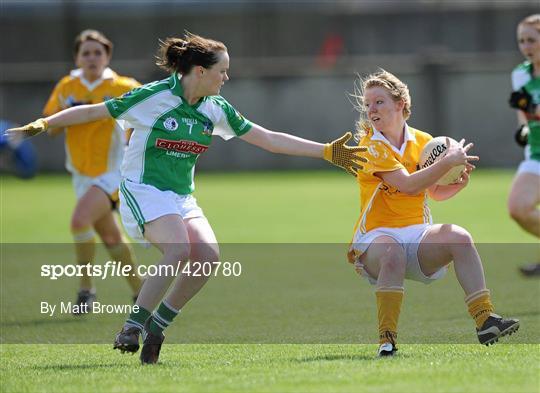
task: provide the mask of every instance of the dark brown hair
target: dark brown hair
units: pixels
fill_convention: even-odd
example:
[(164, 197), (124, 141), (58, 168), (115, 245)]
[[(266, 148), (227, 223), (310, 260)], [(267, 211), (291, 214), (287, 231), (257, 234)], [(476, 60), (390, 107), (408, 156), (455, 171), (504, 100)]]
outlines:
[(95, 41), (103, 45), (107, 53), (107, 55), (111, 56), (113, 47), (113, 43), (102, 33), (96, 30), (88, 29), (81, 32), (76, 38), (74, 44), (74, 55), (77, 56), (81, 45), (87, 41)]
[(201, 66), (208, 69), (219, 61), (218, 52), (228, 50), (222, 42), (206, 38), (187, 32), (186, 32), (183, 38), (168, 38), (164, 40), (160, 40), (160, 45), (156, 64), (170, 73), (177, 72), (184, 75), (189, 73), (194, 66)]

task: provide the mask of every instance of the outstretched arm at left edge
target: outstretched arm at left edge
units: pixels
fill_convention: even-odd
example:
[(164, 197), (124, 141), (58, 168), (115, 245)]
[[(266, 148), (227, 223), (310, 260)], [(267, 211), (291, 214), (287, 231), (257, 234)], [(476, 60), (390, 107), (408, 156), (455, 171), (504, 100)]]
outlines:
[(85, 123), (106, 118), (112, 117), (109, 112), (104, 102), (98, 104), (86, 105), (82, 105), (70, 108), (54, 114), (46, 118), (49, 128), (59, 128), (77, 124)]
[(61, 111), (45, 118), (41, 118), (24, 126), (13, 128), (6, 130), (6, 135), (10, 138), (22, 137), (24, 139), (35, 136), (50, 129), (60, 128), (72, 125), (79, 124), (112, 117), (104, 103), (89, 105), (83, 105), (70, 108)]

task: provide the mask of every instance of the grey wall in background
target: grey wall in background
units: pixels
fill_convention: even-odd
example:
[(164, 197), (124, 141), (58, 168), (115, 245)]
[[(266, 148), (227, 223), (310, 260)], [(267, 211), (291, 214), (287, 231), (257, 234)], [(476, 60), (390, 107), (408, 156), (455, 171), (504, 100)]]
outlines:
[[(70, 52), (73, 38), (80, 30), (92, 27), (103, 31), (116, 43), (112, 67), (120, 73), (133, 76), (143, 82), (166, 77), (152, 64), (158, 38), (181, 34), (185, 29), (224, 41), (228, 45), (231, 58), (230, 80), (221, 93), (249, 119), (273, 130), (284, 131), (319, 141), (330, 141), (352, 128), (357, 117), (346, 94), (352, 91), (356, 73), (364, 74), (383, 67), (396, 74), (409, 84), (413, 100), (413, 114), (409, 124), (433, 134), (467, 138), (476, 143), (475, 151), (481, 156), (481, 166), (514, 166), (521, 159), (521, 150), (512, 142), (516, 116), (506, 103), (510, 90), (510, 71), (521, 59), (515, 43), (515, 26), (521, 18), (539, 10), (533, 2), (432, 2), (337, 2), (297, 3), (237, 2), (228, 5), (221, 2), (141, 2), (126, 6), (119, 2), (76, 2), (72, 1), (28, 2), (3, 1), (0, 25), (2, 59), (0, 77), (1, 116), (19, 122), (26, 122), (38, 116), (55, 83), (73, 67)], [(198, 170), (215, 170), (323, 168), (327, 165), (319, 160), (271, 155), (238, 140), (225, 142), (216, 137), (211, 149), (201, 157)], [(40, 152), (40, 169), (61, 171), (64, 157), (62, 138), (39, 137), (34, 140)], [(331, 33), (343, 38), (343, 50), (331, 66), (321, 67), (316, 60), (323, 41)]]

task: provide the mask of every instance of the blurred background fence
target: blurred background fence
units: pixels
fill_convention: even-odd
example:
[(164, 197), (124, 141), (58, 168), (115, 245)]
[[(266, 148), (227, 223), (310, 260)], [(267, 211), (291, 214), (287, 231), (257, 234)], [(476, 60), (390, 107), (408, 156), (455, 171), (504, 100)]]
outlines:
[[(0, 79), (1, 118), (23, 123), (38, 117), (55, 83), (73, 68), (72, 44), (75, 36), (83, 29), (94, 28), (103, 32), (116, 44), (111, 67), (121, 74), (132, 76), (144, 83), (167, 76), (153, 64), (159, 38), (181, 35), (186, 30), (225, 42), (231, 56), (230, 79), (221, 93), (249, 119), (270, 129), (287, 132), (323, 142), (334, 139), (354, 126), (356, 115), (349, 98), (357, 74), (363, 75), (382, 67), (396, 74), (410, 86), (414, 111), (408, 124), (436, 135), (450, 135), (457, 139), (463, 137), (475, 142), (475, 152), (481, 156), (481, 166), (514, 166), (521, 158), (522, 152), (512, 141), (517, 118), (506, 102), (511, 90), (510, 72), (522, 59), (517, 47), (515, 33), (517, 23), (527, 15), (540, 12), (539, 1), (484, 0), (452, 1), (439, 0), (365, 1), (170, 1), (57, 0), (39, 1), (1, 0), (0, 32), (2, 53)], [(198, 169), (211, 170), (322, 168), (326, 165), (319, 160), (272, 155), (239, 141), (224, 142), (214, 137), (213, 147), (201, 157)], [(62, 138), (43, 137), (34, 140), (40, 155), (40, 169), (47, 171), (63, 171), (64, 150)]]

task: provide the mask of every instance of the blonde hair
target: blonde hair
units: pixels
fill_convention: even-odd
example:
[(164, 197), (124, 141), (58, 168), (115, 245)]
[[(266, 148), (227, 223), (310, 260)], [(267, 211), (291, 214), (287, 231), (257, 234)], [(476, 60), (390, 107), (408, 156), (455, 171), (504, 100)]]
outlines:
[(519, 22), (518, 27), (524, 25), (528, 25), (540, 32), (540, 14), (533, 14), (528, 16)]
[(350, 95), (353, 99), (353, 106), (360, 114), (359, 118), (355, 125), (355, 138), (358, 140), (372, 129), (366, 111), (364, 103), (364, 95), (366, 90), (373, 87), (381, 87), (387, 90), (394, 101), (397, 102), (401, 101), (404, 103), (403, 114), (405, 121), (411, 116), (411, 101), (408, 86), (394, 75), (381, 68), (378, 72), (369, 75), (363, 78), (359, 77), (355, 83), (354, 88), (354, 93)]

